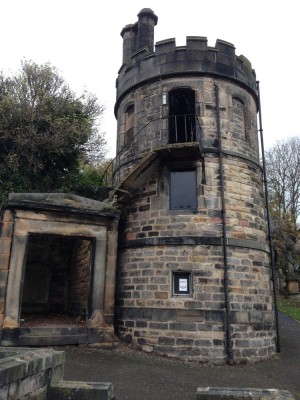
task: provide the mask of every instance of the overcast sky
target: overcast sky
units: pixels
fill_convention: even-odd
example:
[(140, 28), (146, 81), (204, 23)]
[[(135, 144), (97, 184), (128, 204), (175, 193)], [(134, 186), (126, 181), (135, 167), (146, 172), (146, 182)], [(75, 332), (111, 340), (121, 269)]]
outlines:
[(106, 106), (106, 111), (103, 117), (102, 130), (106, 132), (110, 149), (107, 155), (111, 157), (115, 154), (116, 123), (113, 112), (115, 97), (115, 82), (122, 60), (122, 40), (120, 33), (125, 25), (136, 22), (138, 12), (143, 8), (151, 8), (158, 17), (158, 24), (155, 29), (155, 42), (174, 37), (177, 45), (184, 45), (186, 36), (207, 36), (209, 46), (214, 46), (217, 38), (230, 42), (235, 45), (237, 55), (243, 54), (250, 60), (260, 84), (264, 137), (265, 147), (269, 148), (274, 142), (288, 137), (300, 135), (299, 118), (299, 83), (300, 53), (299, 48), (300, 30), (298, 0), (250, 0), (210, 0), (206, 1), (196, 0), (174, 1), (150, 0), (145, 1), (131, 0), (124, 1), (82, 0), (0, 0), (2, 17), (0, 25), (1, 49), (1, 57), (0, 68), (6, 73), (15, 73), (19, 67), (22, 59), (32, 60), (40, 64), (49, 62), (58, 69), (72, 89), (79, 94), (85, 89), (95, 94), (100, 102)]

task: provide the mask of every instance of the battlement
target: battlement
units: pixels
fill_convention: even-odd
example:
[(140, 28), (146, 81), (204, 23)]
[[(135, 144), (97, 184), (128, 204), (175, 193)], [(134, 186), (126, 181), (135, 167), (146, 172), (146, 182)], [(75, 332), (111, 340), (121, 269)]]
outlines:
[(138, 15), (139, 21), (134, 24), (126, 25), (121, 32), (123, 39), (123, 64), (119, 71), (119, 75), (117, 81), (117, 102), (116, 107), (123, 96), (130, 90), (149, 81), (177, 76), (191, 76), (208, 75), (233, 80), (249, 89), (256, 94), (256, 79), (255, 72), (252, 68), (250, 61), (244, 55), (236, 56), (234, 45), (218, 38), (214, 47), (207, 46), (207, 38), (199, 36), (187, 36), (185, 46), (176, 46), (175, 37), (157, 42), (154, 50), (154, 27), (157, 22), (157, 17), (151, 9), (143, 9)]

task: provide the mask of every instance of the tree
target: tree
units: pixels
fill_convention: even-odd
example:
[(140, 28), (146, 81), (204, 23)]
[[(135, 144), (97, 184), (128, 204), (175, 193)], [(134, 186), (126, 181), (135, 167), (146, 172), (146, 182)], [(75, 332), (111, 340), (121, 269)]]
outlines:
[(269, 189), (269, 193), (273, 203), (273, 206), (282, 218), (283, 217), (288, 214), (295, 227), (295, 229), (300, 215), (300, 137), (294, 137), (278, 142), (266, 153), (266, 160), (268, 180)]
[(86, 92), (78, 97), (73, 93), (55, 68), (48, 64), (38, 65), (31, 61), (24, 61), (18, 74), (12, 77), (6, 77), (0, 73), (0, 177), (1, 197), (12, 191), (22, 191), (35, 192), (73, 190), (82, 162), (93, 164), (103, 160), (106, 142), (103, 133), (99, 132), (98, 121), (105, 108), (98, 104), (96, 98), (91, 94)]
[(295, 264), (295, 250), (296, 244), (299, 239), (300, 198), (300, 137), (293, 137), (278, 142), (265, 154), (266, 162), (271, 218), (272, 216), (272, 233), (277, 263), (282, 269), (287, 270), (287, 265)]
[(96, 164), (82, 163), (79, 172), (76, 176), (74, 182), (74, 189), (75, 193), (81, 196), (96, 199), (101, 201), (108, 197), (108, 193), (107, 182), (103, 182), (103, 176), (107, 168), (110, 164), (112, 160), (108, 159)]

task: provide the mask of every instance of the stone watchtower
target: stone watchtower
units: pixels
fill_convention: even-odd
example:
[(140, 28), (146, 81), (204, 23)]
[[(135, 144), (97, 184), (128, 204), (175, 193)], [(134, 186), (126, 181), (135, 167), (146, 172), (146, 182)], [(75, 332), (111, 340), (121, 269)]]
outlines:
[(118, 123), (117, 151), (112, 194), (122, 208), (118, 262), (116, 326), (120, 337), (139, 345), (142, 349), (166, 355), (222, 364), (261, 360), (270, 357), (275, 351), (275, 335), (270, 276), (269, 248), (266, 239), (266, 228), (261, 166), (259, 160), (257, 125), (258, 100), (255, 74), (249, 61), (243, 56), (236, 56), (234, 45), (218, 39), (214, 47), (208, 47), (206, 37), (187, 37), (186, 46), (177, 47), (173, 38), (154, 44), (154, 29), (158, 17), (148, 8), (138, 13), (138, 22), (125, 26), (121, 33), (123, 40), (123, 64), (119, 71), (115, 112)]

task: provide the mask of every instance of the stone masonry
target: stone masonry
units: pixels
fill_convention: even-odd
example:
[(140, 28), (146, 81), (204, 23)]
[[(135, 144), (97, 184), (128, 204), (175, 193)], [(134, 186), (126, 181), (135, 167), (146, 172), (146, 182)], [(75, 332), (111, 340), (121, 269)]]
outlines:
[[(76, 327), (66, 329), (66, 337), (62, 337), (63, 342), (51, 342), (50, 328), (45, 328), (46, 341), (39, 340), (39, 344), (65, 344), (76, 343), (101, 341), (112, 342), (114, 338), (114, 322), (116, 261), (119, 214), (109, 205), (69, 194), (10, 194), (6, 210), (3, 215), (0, 242), (0, 316), (1, 346), (19, 345), (19, 339), (26, 333), (21, 326), (21, 312), (46, 314), (56, 312), (74, 315), (82, 318), (85, 323), (82, 334), (76, 338)], [(70, 331), (74, 336), (74, 341), (71, 337)]]
[[(207, 46), (207, 39), (203, 37), (187, 37), (186, 46), (176, 47), (174, 38), (154, 44), (153, 35), (157, 18), (151, 9), (143, 9), (138, 15), (138, 23), (126, 26), (121, 33), (123, 40), (123, 62), (117, 81), (117, 97), (115, 111), (118, 122), (117, 161), (115, 165), (113, 196), (116, 196), (123, 211), (120, 223), (117, 278), (117, 330), (121, 338), (134, 343), (146, 351), (167, 355), (220, 364), (228, 362), (228, 354), (232, 351), (231, 363), (253, 362), (271, 357), (275, 351), (275, 336), (269, 249), (267, 241), (261, 166), (259, 159), (257, 128), (257, 106), (256, 77), (249, 61), (243, 56), (238, 57), (232, 44), (218, 40), (214, 48)], [(172, 202), (178, 199), (172, 181), (175, 172), (192, 172), (195, 177), (195, 199), (189, 208), (172, 208)], [(187, 181), (186, 194), (191, 190)]]

